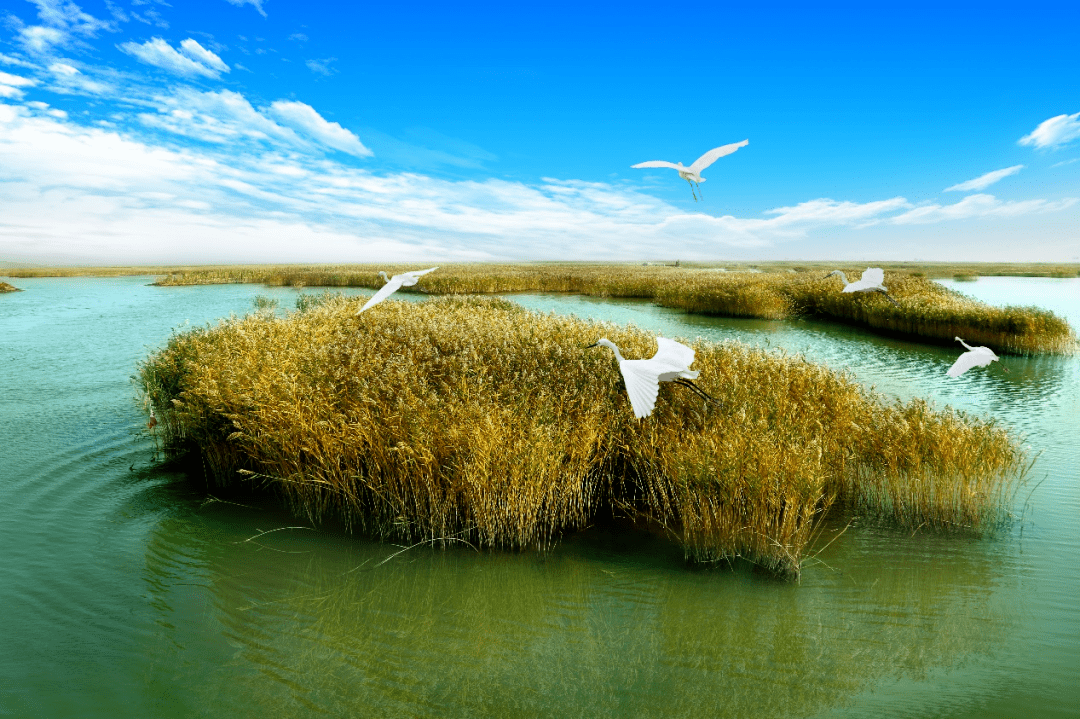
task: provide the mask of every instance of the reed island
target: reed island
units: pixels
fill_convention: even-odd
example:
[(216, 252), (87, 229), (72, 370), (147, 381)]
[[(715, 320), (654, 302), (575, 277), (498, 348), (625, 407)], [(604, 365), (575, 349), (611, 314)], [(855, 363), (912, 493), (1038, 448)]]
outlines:
[(9, 283), (0, 281), (0, 293), (23, 291), (21, 289), (10, 284)]
[[(211, 483), (278, 492), (296, 512), (315, 521), (333, 519), (366, 534), (415, 542), (462, 540), (479, 547), (543, 548), (603, 515), (630, 516), (657, 528), (682, 545), (689, 560), (707, 563), (741, 558), (784, 576), (797, 577), (825, 514), (845, 507), (863, 517), (907, 528), (980, 534), (1005, 521), (1028, 462), (1015, 439), (993, 422), (915, 400), (903, 404), (870, 392), (848, 377), (794, 356), (765, 352), (737, 343), (694, 342), (697, 384), (723, 404), (715, 407), (683, 388), (663, 382), (653, 414), (634, 420), (612, 353), (585, 349), (601, 337), (612, 339), (628, 357), (649, 357), (657, 350), (654, 336), (638, 329), (531, 312), (505, 299), (452, 294), (418, 303), (390, 299), (357, 317), (363, 299), (325, 294), (281, 318), (266, 310), (177, 333), (140, 365), (138, 380), (156, 411), (158, 437), (168, 454), (197, 453)], [(702, 279), (682, 300), (697, 306), (731, 286), (732, 296), (786, 297), (772, 279), (738, 289), (719, 279)], [(469, 274), (430, 274), (431, 291), (466, 290)], [(651, 273), (641, 270), (641, 291), (663, 298)], [(824, 303), (825, 284), (806, 279), (807, 293)], [(628, 293), (619, 278), (594, 277), (590, 292), (606, 281)], [(911, 303), (916, 294), (901, 287), (897, 294)], [(582, 291), (569, 276), (562, 289)], [(513, 289), (492, 281), (485, 291)]]

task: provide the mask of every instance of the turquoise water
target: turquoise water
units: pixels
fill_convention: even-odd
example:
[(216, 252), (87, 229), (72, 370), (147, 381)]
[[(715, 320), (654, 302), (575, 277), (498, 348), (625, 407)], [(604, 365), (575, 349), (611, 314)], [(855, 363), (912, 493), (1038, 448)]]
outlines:
[[(1017, 430), (1038, 457), (1011, 531), (994, 539), (949, 538), (855, 525), (807, 564), (800, 585), (750, 571), (688, 568), (678, 550), (662, 540), (601, 527), (569, 536), (548, 554), (395, 547), (308, 524), (267, 503), (218, 501), (195, 479), (155, 461), (131, 377), (137, 362), (166, 341), (172, 329), (250, 311), (255, 294), (278, 298), (283, 309), (293, 307), (296, 290), (240, 285), (159, 288), (147, 286), (152, 277), (19, 279), (23, 291), (0, 297), (0, 716), (490, 716), (951, 717), (1078, 716), (1080, 622), (1080, 358), (1011, 358), (951, 381), (944, 375), (959, 349), (921, 345), (821, 322), (736, 320), (686, 315), (642, 302), (565, 296), (513, 295), (525, 307), (637, 325), (673, 337), (738, 339), (826, 363), (891, 396), (922, 397), (997, 418)], [(985, 278), (957, 289), (995, 303), (1038, 304), (1080, 323), (1080, 280)], [(825, 527), (817, 546), (833, 540), (837, 528)]]

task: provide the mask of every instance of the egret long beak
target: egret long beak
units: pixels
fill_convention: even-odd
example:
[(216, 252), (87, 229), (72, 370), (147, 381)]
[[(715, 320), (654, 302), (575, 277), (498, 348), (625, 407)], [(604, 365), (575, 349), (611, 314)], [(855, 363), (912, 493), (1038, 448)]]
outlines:
[(587, 349), (597, 347), (599, 344), (599, 342), (597, 342), (583, 348)]

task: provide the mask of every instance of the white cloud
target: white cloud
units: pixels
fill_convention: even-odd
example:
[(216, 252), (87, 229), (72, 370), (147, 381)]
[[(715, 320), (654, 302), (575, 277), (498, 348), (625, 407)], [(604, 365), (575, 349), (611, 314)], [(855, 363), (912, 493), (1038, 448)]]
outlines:
[(121, 50), (143, 62), (169, 71), (180, 76), (190, 78), (200, 76), (218, 80), (221, 72), (228, 72), (229, 68), (219, 57), (190, 38), (181, 43), (181, 51), (177, 51), (163, 39), (156, 37), (140, 45), (131, 41), (117, 46)]
[(0, 71), (0, 85), (5, 85), (13, 87), (23, 87), (37, 85), (36, 81), (32, 79)]
[(19, 58), (0, 53), (0, 63), (20, 67), (35, 69), (38, 67), (34, 64), (26, 61)]
[(1066, 198), (1056, 201), (1041, 199), (1022, 201), (1001, 201), (989, 194), (975, 194), (967, 197), (951, 205), (932, 204), (915, 208), (890, 219), (893, 224), (927, 224), (951, 220), (958, 220), (979, 217), (1015, 217), (1028, 214), (1059, 211), (1072, 206), (1077, 202), (1077, 198)]
[(374, 153), (364, 146), (357, 136), (337, 123), (327, 121), (311, 106), (301, 102), (278, 100), (271, 104), (269, 112), (280, 122), (326, 146), (360, 157), (370, 156)]
[(39, 7), (38, 15), (44, 24), (87, 36), (94, 36), (99, 30), (116, 31), (115, 25), (108, 21), (104, 21), (86, 13), (77, 5), (73, 2), (62, 0), (30, 0)]
[(825, 198), (803, 202), (793, 207), (783, 207), (768, 211), (764, 214), (772, 214), (777, 216), (771, 221), (779, 225), (811, 223), (838, 224), (842, 225), (859, 223), (876, 218), (882, 214), (910, 205), (904, 197), (896, 197), (888, 200), (857, 203), (848, 201), (840, 202)]
[(279, 125), (259, 112), (240, 94), (229, 90), (201, 92), (190, 88), (178, 88), (173, 94), (155, 96), (154, 102), (159, 108), (159, 114), (144, 113), (138, 116), (143, 124), (167, 130), (176, 134), (215, 143), (235, 142), (245, 140), (281, 142), (294, 147), (305, 146), (305, 142), (290, 129)]
[(46, 54), (55, 46), (65, 44), (66, 35), (55, 28), (40, 26), (32, 26), (19, 29), (19, 34), (24, 47), (29, 51), (36, 54)]
[(1049, 147), (1057, 149), (1080, 137), (1080, 112), (1069, 115), (1062, 114), (1046, 120), (1041, 123), (1029, 134), (1019, 140), (1020, 145), (1032, 145), (1037, 148)]
[(1006, 177), (1018, 173), (1025, 165), (1018, 165), (989, 172), (976, 178), (948, 187), (943, 191), (980, 191)]
[(253, 6), (264, 18), (268, 16), (263, 7), (263, 0), (227, 0), (229, 3), (239, 7), (249, 4)]
[[(621, 259), (668, 257), (677, 246), (682, 257), (714, 256), (726, 248), (760, 248), (805, 235), (815, 227), (845, 225), (879, 216), (905, 204), (903, 198), (861, 204), (822, 199), (774, 210), (765, 218), (714, 217), (701, 213), (687, 213), (640, 192), (603, 183), (548, 179), (541, 186), (503, 180), (449, 181), (412, 173), (383, 175), (316, 158), (267, 152), (233, 155), (212, 148), (206, 152), (168, 150), (110, 131), (30, 115), (18, 108), (0, 105), (0, 179), (8, 189), (0, 198), (0, 243), (10, 255), (31, 252), (31, 246), (58, 253), (77, 236), (96, 246), (97, 261), (155, 262), (272, 261), (352, 261), (419, 258), (490, 260), (580, 258)], [(218, 116), (232, 115), (234, 132), (274, 132), (273, 125), (239, 95), (194, 93), (186, 98), (189, 109), (219, 103)]]
[[(306, 105), (282, 101), (262, 110), (234, 91), (200, 92), (188, 87), (154, 99), (160, 112), (147, 114), (149, 125), (218, 142), (180, 149), (112, 129), (56, 119), (46, 104), (0, 105), (0, 253), (34, 262), (210, 263), (215, 262), (348, 262), (394, 260), (643, 259), (678, 256), (685, 259), (764, 255), (781, 251), (837, 257), (845, 241), (865, 254), (865, 235), (853, 231), (874, 223), (873, 237), (911, 231), (910, 225), (983, 217), (1011, 217), (1065, 210), (1077, 200), (1002, 202), (988, 195), (973, 195), (953, 205), (913, 207), (902, 197), (860, 203), (819, 198), (745, 217), (687, 212), (627, 185), (548, 178), (537, 184), (496, 179), (448, 180), (410, 172), (381, 174), (318, 154), (308, 129), (332, 126)], [(283, 124), (288, 116), (299, 129)]]
[(214, 53), (204, 48), (194, 39), (189, 38), (181, 42), (181, 52), (192, 60), (219, 71), (229, 73), (229, 67)]
[(326, 58), (322, 59), (308, 59), (305, 64), (313, 72), (325, 76), (332, 76), (336, 71), (329, 65), (336, 60), (336, 58)]
[(0, 97), (15, 99), (21, 99), (24, 95), (23, 91), (19, 90), (18, 88), (7, 85), (0, 84)]
[(178, 88), (168, 95), (156, 95), (152, 102), (160, 109), (158, 113), (141, 113), (138, 118), (142, 124), (187, 137), (213, 143), (230, 143), (243, 142), (278, 149), (312, 151), (331, 149), (362, 157), (372, 155), (355, 134), (335, 123), (326, 121), (318, 112), (304, 103), (280, 100), (260, 111), (254, 107), (240, 94), (229, 90), (200, 92), (190, 88)]
[(31, 0), (38, 8), (38, 16), (42, 24), (19, 28), (19, 35), (24, 47), (33, 54), (47, 54), (55, 47), (81, 44), (76, 36), (93, 37), (100, 31), (116, 32), (118, 28), (113, 22), (101, 20), (85, 12), (73, 2), (62, 0)]
[(97, 81), (86, 76), (77, 68), (66, 62), (52, 62), (47, 69), (54, 75), (52, 83), (47, 88), (54, 92), (66, 94), (103, 95), (116, 95), (118, 91), (111, 83)]
[(76, 68), (68, 64), (60, 62), (50, 64), (49, 69), (50, 71), (58, 75), (67, 76), (74, 76), (80, 74), (80, 71)]

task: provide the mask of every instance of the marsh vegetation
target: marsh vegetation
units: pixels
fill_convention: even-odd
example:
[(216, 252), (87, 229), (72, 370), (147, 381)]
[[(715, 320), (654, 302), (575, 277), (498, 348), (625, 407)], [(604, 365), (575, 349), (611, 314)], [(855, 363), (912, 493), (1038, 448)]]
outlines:
[(704, 563), (742, 558), (781, 574), (798, 575), (822, 517), (832, 509), (849, 508), (859, 515), (902, 527), (984, 534), (1005, 521), (1027, 460), (1013, 437), (993, 422), (920, 402), (894, 403), (863, 388), (850, 377), (785, 354), (767, 353), (736, 343), (694, 343), (700, 386), (724, 404), (716, 409), (684, 389), (664, 383), (652, 416), (635, 421), (611, 354), (583, 349), (605, 335), (631, 357), (649, 357), (657, 350), (654, 336), (637, 329), (531, 312), (502, 299), (452, 296), (416, 303), (390, 300), (356, 318), (357, 300), (323, 294), (282, 319), (265, 310), (179, 333), (140, 366), (139, 382), (158, 411), (157, 433), (169, 453), (197, 452), (209, 480), (220, 485), (253, 485), (278, 491), (296, 512), (317, 521), (332, 518), (371, 535), (415, 541), (466, 541), (478, 547), (545, 547), (607, 512), (635, 518), (662, 530), (682, 545), (688, 557)]
[[(880, 331), (951, 343), (956, 335), (1006, 354), (1066, 354), (1076, 351), (1078, 339), (1066, 320), (1038, 307), (993, 307), (946, 288), (929, 279), (905, 272), (886, 272), (885, 283), (897, 306), (880, 296), (841, 293), (842, 282), (809, 268), (787, 272), (732, 272), (698, 268), (660, 266), (563, 264), (493, 265), (475, 264), (446, 266), (426, 277), (418, 286), (401, 290), (440, 294), (487, 294), (531, 291), (568, 292), (595, 296), (648, 298), (661, 305), (695, 313), (768, 319), (813, 316), (854, 324)], [(289, 268), (218, 270), (171, 273), (158, 282), (164, 285), (233, 282), (261, 282), (271, 286), (380, 287), (379, 269), (402, 272), (406, 266), (381, 267), (376, 265), (335, 268)], [(858, 278), (862, 267), (828, 265)]]
[(21, 291), (20, 288), (14, 286), (6, 282), (0, 282), (0, 293), (12, 292)]

